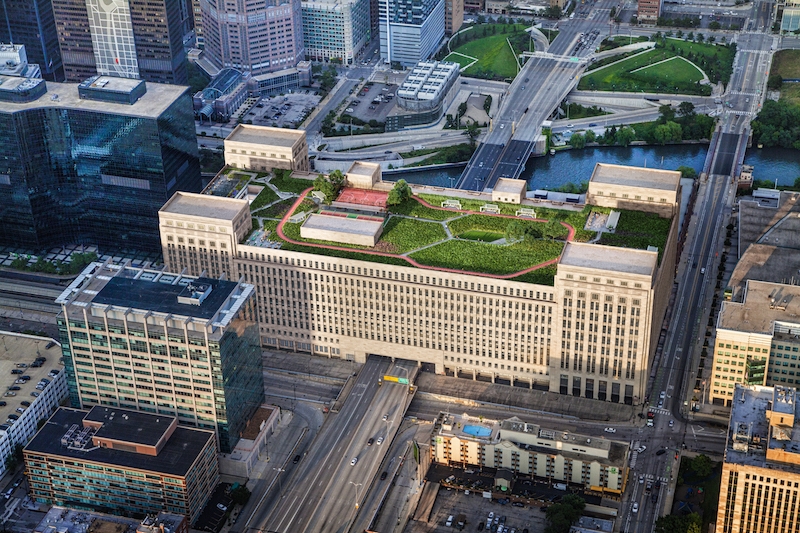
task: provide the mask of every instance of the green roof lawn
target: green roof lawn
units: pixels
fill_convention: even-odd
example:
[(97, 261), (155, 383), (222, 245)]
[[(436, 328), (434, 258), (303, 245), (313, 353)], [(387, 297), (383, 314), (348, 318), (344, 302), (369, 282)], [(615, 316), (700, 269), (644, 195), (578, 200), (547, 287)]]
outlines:
[(639, 249), (645, 249), (649, 246), (657, 246), (659, 253), (659, 261), (663, 254), (671, 224), (671, 220), (662, 218), (655, 214), (636, 211), (620, 210), (621, 214), (615, 233), (604, 233), (600, 240), (600, 244), (611, 246)]
[(422, 264), (436, 267), (503, 275), (521, 271), (543, 262), (557, 258), (561, 252), (564, 245), (563, 241), (540, 240), (530, 244), (526, 243), (518, 243), (511, 245), (494, 245), (476, 241), (450, 240), (413, 253), (409, 256)]

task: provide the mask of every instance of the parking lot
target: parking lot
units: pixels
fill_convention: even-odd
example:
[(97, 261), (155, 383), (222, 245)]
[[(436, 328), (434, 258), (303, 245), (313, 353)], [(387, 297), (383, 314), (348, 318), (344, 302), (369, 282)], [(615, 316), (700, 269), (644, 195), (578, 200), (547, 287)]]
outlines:
[(376, 120), (380, 122), (385, 122), (387, 116), (395, 104), (395, 96), (398, 86), (394, 84), (372, 83), (368, 83), (359, 91), (351, 95), (346, 99), (347, 105), (343, 108), (343, 112), (351, 115), (363, 121), (368, 122), (371, 120)]
[(251, 120), (254, 125), (296, 128), (302, 121), (319, 103), (321, 99), (311, 90), (304, 90), (298, 92), (270, 97), (263, 97), (243, 116), (244, 120)]
[[(472, 492), (466, 494), (462, 491), (454, 489), (440, 488), (430, 519), (428, 531), (446, 531), (455, 529), (457, 516), (462, 513), (466, 516), (465, 531), (485, 530), (489, 513), (494, 513), (490, 530), (495, 532), (498, 525), (502, 525), (515, 533), (542, 533), (546, 526), (545, 513), (541, 511), (542, 507), (515, 507), (510, 504), (502, 505), (495, 500), (483, 498), (481, 492)], [(454, 517), (452, 527), (445, 526), (450, 516)], [(479, 524), (484, 524), (482, 529)]]

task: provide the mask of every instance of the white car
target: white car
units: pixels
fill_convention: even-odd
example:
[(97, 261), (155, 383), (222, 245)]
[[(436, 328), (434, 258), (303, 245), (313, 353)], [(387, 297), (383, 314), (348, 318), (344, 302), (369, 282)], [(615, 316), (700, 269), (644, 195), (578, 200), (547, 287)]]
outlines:
[(382, 420), (383, 421), (387, 421), (388, 419), (388, 414), (384, 414), (386, 415), (383, 415)]
[(670, 420), (669, 425), (670, 428), (674, 427), (674, 420)]
[(639, 478), (639, 483), (642, 484), (644, 483), (644, 475), (640, 475)]
[(227, 511), (227, 506), (223, 505), (222, 503), (218, 503), (217, 506), (218, 509), (224, 512)]
[(383, 437), (379, 437), (377, 441), (376, 442), (377, 445), (381, 445), (384, 440), (384, 438)]
[(639, 506), (637, 502), (635, 502), (634, 504), (633, 502), (632, 511), (633, 513), (637, 513), (639, 508)]
[(607, 427), (603, 430), (607, 433), (616, 433), (616, 429), (612, 427)]
[(495, 513), (493, 512), (489, 512), (488, 517), (489, 521), (490, 520), (494, 519)]
[(644, 444), (635, 450), (639, 453), (643, 453), (647, 448)]
[(450, 515), (447, 520), (445, 525), (447, 526), (445, 527), (452, 527), (453, 522), (454, 518), (453, 515)]
[(351, 460), (350, 464), (351, 466), (355, 466), (358, 461), (358, 459), (359, 458), (355, 457)]

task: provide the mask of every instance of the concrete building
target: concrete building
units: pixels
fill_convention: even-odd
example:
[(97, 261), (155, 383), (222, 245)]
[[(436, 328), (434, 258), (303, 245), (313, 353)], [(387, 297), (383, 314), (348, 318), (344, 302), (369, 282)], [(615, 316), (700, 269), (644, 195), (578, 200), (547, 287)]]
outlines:
[(430, 123), (439, 120), (452, 101), (457, 92), (455, 84), (459, 76), (459, 67), (456, 63), (433, 61), (421, 61), (412, 68), (397, 91), (397, 105), (386, 118), (386, 131), (398, 131), (411, 126)]
[(735, 387), (724, 458), (715, 533), (760, 533), (796, 531), (800, 526), (796, 503), (800, 497), (800, 428), (798, 424), (796, 389), (789, 387), (744, 386), (738, 383)]
[(260, 171), (270, 171), (277, 168), (290, 170), (309, 171), (309, 164), (308, 147), (304, 130), (297, 130), (240, 124), (228, 135), (224, 142), (224, 153), (226, 164), (237, 168)]
[(524, 180), (505, 178), (499, 178), (492, 190), (492, 200), (498, 202), (521, 204), (522, 200), (526, 198), (527, 184)]
[(303, 45), (301, 4), (300, 0), (271, 0), (267, 2), (232, 2), (225, 0), (200, 0), (205, 47), (204, 56), (219, 69), (232, 68), (255, 76), (295, 67), (305, 56)]
[(0, 221), (3, 227), (0, 242), (4, 245), (40, 250), (72, 244), (98, 245), (104, 250), (135, 249), (144, 251), (160, 249), (155, 237), (157, 209), (177, 191), (201, 191), (200, 170), (191, 99), (187, 87), (154, 83), (110, 76), (95, 76), (78, 84), (0, 76), (0, 189), (5, 200), (0, 207)]
[(33, 529), (33, 533), (85, 533), (89, 531), (96, 533), (124, 532), (129, 533), (189, 533), (189, 524), (185, 516), (179, 514), (163, 512), (153, 515), (149, 515), (141, 520), (92, 512), (70, 509), (54, 505), (45, 515), (41, 522)]
[(624, 490), (628, 474), (628, 444), (576, 434), (525, 422), (515, 417), (500, 421), (441, 413), (436, 420), (431, 440), (432, 461), (450, 466), (507, 469), (515, 473), (545, 479), (549, 482), (562, 482), (595, 492), (618, 498)]
[(219, 473), (214, 432), (180, 427), (177, 418), (163, 414), (151, 414), (115, 407), (97, 406), (88, 411), (60, 407), (47, 421), (23, 451), (26, 475), (30, 481), (29, 494), (33, 500), (43, 503), (117, 514), (155, 514), (163, 512), (185, 515), (191, 524), (196, 520), (219, 481)]
[(303, 37), (306, 57), (315, 61), (326, 62), (331, 61), (352, 64), (355, 58), (361, 51), (370, 37), (370, 0), (302, 0)]
[[(2, 350), (0, 350), (0, 367), (5, 378), (5, 390), (15, 385), (21, 387), (19, 391), (6, 390), (0, 411), (0, 457), (4, 458), (12, 456), (17, 445), (25, 445), (37, 431), (37, 424), (41, 419), (48, 418), (54, 411), (68, 396), (66, 377), (62, 365), (58, 363), (60, 352), (57, 345), (46, 348), (51, 344), (49, 339), (29, 336), (3, 335)], [(4, 475), (8, 469), (4, 460), (0, 465), (0, 475)], [(44, 356), (46, 360), (37, 362), (36, 358)], [(12, 371), (20, 372), (13, 375)]]
[(444, 36), (445, 26), (445, 0), (391, 0), (379, 4), (380, 48), (380, 56), (388, 63), (397, 62), (404, 66), (410, 66), (427, 59), (437, 50)]
[(637, 15), (638, 24), (655, 24), (660, 15), (661, 9), (661, 0), (638, 0)]
[(494, 14), (500, 14), (504, 15), (507, 14), (510, 8), (510, 4), (509, 0), (485, 0), (485, 9), (487, 13)]
[[(29, 64), (38, 66), (42, 75), (29, 77), (43, 77), (50, 81), (63, 81), (63, 73), (61, 56), (51, 0), (4, 0), (0, 5), (0, 43), (11, 43), (15, 45), (24, 47), (26, 54), (26, 60)], [(5, 63), (6, 59), (1, 62)]]
[(311, 86), (312, 80), (312, 65), (310, 61), (301, 61), (297, 63), (296, 67), (284, 69), (269, 73), (251, 76), (247, 84), (251, 95), (270, 96), (282, 93), (287, 93), (302, 87), (307, 87)]
[[(364, 362), (369, 353), (402, 358), (434, 365), (437, 372), (546, 387), (552, 391), (619, 403), (641, 403), (673, 280), (678, 229), (677, 203), (680, 174), (655, 171), (655, 175), (672, 184), (672, 190), (663, 185), (664, 202), (646, 200), (654, 189), (654, 177), (644, 189), (631, 185), (628, 192), (645, 200), (628, 203), (619, 220), (648, 220), (648, 225), (662, 227), (658, 234), (636, 242), (611, 233), (606, 224), (607, 208), (588, 217), (581, 239), (590, 240), (600, 231), (599, 244), (568, 242), (559, 258), (553, 286), (439, 266), (414, 265), (391, 255), (366, 255), (361, 260), (356, 250), (343, 257), (328, 255), (323, 247), (316, 254), (311, 243), (301, 251), (286, 247), (267, 230), (252, 230), (246, 202), (221, 198), (208, 199), (195, 195), (179, 195), (180, 201), (167, 203), (160, 213), (165, 264), (172, 270), (193, 272), (220, 264), (215, 251), (185, 243), (218, 241), (222, 227), (231, 256), (228, 278), (243, 278), (256, 286), (262, 345)], [(319, 211), (338, 210), (356, 221), (358, 217), (391, 216), (379, 205), (393, 185), (370, 176), (371, 189), (353, 189), (348, 175), (347, 203), (356, 207), (323, 207)], [(558, 207), (527, 198), (513, 208)], [(425, 189), (429, 193), (459, 197), (464, 191)], [(491, 194), (471, 195), (467, 198), (492, 202)], [(213, 206), (213, 215), (202, 219), (206, 203)], [(623, 166), (621, 174), (634, 172)]]
[(9, 76), (31, 78), (42, 78), (42, 73), (39, 65), (28, 63), (25, 45), (3, 44), (0, 40), (0, 75)]
[(464, 4), (464, 0), (446, 0), (445, 21), (445, 33), (447, 36), (451, 36), (459, 30), (463, 24), (464, 20), (464, 12), (465, 8)]
[(99, 405), (173, 416), (183, 425), (209, 429), (216, 433), (219, 449), (225, 454), (234, 448), (250, 418), (263, 402), (264, 394), (261, 357), (254, 306), (254, 291), (251, 285), (201, 277), (197, 278), (123, 265), (93, 263), (84, 270), (56, 301), (63, 306), (58, 321), (72, 405), (88, 408)]
[(65, 73), (67, 81), (77, 82), (94, 75), (105, 75), (146, 80), (150, 82), (180, 84), (188, 84), (188, 73), (185, 66), (186, 56), (183, 44), (186, 10), (179, 0), (52, 0), (53, 11)]

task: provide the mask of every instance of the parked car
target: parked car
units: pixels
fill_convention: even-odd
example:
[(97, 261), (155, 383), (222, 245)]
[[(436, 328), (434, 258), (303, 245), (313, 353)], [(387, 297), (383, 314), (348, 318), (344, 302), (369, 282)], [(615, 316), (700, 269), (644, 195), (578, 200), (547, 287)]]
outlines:
[(23, 374), (23, 371), (19, 369), (12, 369), (11, 372), (12, 375), (19, 375)]
[(217, 503), (216, 507), (220, 510), (224, 512), (228, 509), (225, 505), (221, 503)]
[(656, 455), (662, 455), (666, 453), (666, 449), (662, 449), (664, 448), (660, 449), (656, 452)]
[(604, 430), (605, 432), (610, 433), (616, 433), (616, 429), (612, 427), (606, 427)]

